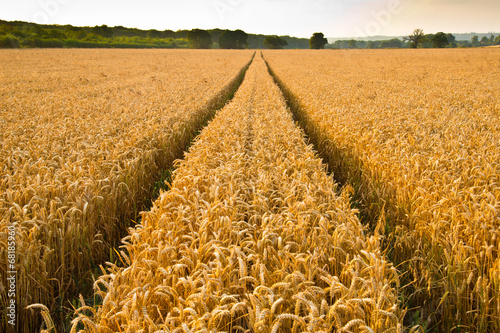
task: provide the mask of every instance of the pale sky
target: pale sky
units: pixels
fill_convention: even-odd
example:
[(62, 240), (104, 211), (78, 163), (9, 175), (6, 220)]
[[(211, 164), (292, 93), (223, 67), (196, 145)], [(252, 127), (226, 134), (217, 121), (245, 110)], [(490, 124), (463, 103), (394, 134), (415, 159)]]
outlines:
[(455, 33), (475, 32), (477, 33), (500, 32), (500, 0), (176, 0), (140, 0), (0, 0), (0, 19), (9, 21), (18, 20), (49, 24), (70, 24), (78, 26), (91, 26), (100, 25), (133, 27), (143, 29), (172, 30), (202, 28), (241, 29), (249, 33), (286, 35), (309, 38), (314, 32), (322, 32), (328, 37), (362, 37), (374, 35), (382, 35), (393, 36), (410, 34), (414, 28), (423, 28), (425, 33), (434, 33), (440, 31)]

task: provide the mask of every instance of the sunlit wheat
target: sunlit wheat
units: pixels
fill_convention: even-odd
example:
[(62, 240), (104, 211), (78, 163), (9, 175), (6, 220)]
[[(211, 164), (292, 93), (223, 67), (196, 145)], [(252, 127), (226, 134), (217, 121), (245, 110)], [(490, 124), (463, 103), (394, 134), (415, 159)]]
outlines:
[(409, 50), (373, 51), (265, 52), (264, 56), (285, 90), (302, 124), (328, 162), (337, 179), (355, 186), (356, 200), (363, 204), (361, 213), (377, 232), (384, 234), (392, 262), (399, 267), (406, 286), (404, 293), (416, 324), (439, 331), (495, 332), (500, 330), (499, 256), (500, 246), (500, 105), (498, 98), (500, 67), (498, 52), (491, 49), (469, 50)]
[(94, 324), (104, 332), (126, 332), (162, 330), (168, 332), (328, 332), (339, 330), (358, 332), (381, 332), (392, 329), (400, 331), (403, 312), (398, 305), (396, 270), (383, 258), (377, 238), (368, 238), (350, 203), (348, 190), (338, 196), (336, 185), (311, 147), (306, 145), (303, 132), (294, 124), (280, 91), (273, 81), (260, 57), (256, 57), (235, 97), (202, 132), (174, 173), (171, 189), (161, 194), (151, 211), (143, 214), (142, 222), (124, 239), (123, 246), (129, 254), (130, 262), (124, 267), (112, 266), (96, 281), (96, 292), (104, 298), (95, 315), (79, 313), (74, 324), (90, 333)]
[[(70, 305), (68, 297), (84, 290), (91, 278), (90, 269), (114, 256), (112, 248), (125, 233), (131, 219), (137, 218), (139, 211), (151, 198), (154, 183), (159, 177), (159, 172), (170, 167), (174, 159), (180, 156), (197, 131), (216, 108), (223, 105), (237, 84), (237, 74), (250, 60), (252, 52), (215, 52), (115, 50), (24, 50), (19, 52), (1, 51), (2, 83), (0, 87), (0, 231), (2, 235), (0, 239), (0, 281), (5, 282), (7, 250), (5, 232), (8, 225), (17, 224), (17, 243), (18, 269), (17, 296), (19, 316), (18, 331), (34, 331), (36, 320), (24, 307), (32, 303), (44, 303), (58, 319)], [(4, 318), (6, 294), (2, 287), (0, 317)], [(131, 313), (142, 310), (135, 304), (130, 304)], [(5, 324), (6, 320), (0, 320), (0, 332)]]

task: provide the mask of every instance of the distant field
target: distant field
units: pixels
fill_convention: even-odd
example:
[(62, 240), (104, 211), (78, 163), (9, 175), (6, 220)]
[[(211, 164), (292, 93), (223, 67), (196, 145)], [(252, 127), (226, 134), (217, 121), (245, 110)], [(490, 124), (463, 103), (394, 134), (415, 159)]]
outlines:
[[(20, 331), (33, 332), (41, 321), (23, 308), (33, 303), (56, 322), (56, 328), (69, 330), (69, 319), (74, 318), (73, 329), (88, 332), (304, 332), (500, 331), (500, 102), (500, 58), (496, 48), (430, 50), (266, 50), (252, 58), (253, 51), (189, 50), (44, 50), (1, 51), (0, 120), (0, 232), (0, 256), (8, 259), (7, 233), (13, 225), (17, 229), (16, 252), (18, 318), (22, 319)], [(159, 195), (155, 190), (173, 169), (172, 179)], [(6, 289), (0, 289), (2, 310), (9, 300)], [(0, 277), (3, 287), (9, 268), (1, 264)], [(97, 274), (92, 294), (90, 274)], [(127, 232), (132, 220), (140, 222)], [(0, 331), (7, 327), (2, 317)]]

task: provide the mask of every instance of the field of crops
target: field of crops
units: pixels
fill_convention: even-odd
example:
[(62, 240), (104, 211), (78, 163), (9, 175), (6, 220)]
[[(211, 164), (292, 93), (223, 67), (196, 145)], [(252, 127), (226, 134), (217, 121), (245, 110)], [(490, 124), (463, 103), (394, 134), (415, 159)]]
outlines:
[(354, 186), (364, 219), (374, 227), (381, 218), (385, 220), (384, 233), (391, 261), (398, 267), (404, 287), (401, 292), (411, 313), (406, 319), (427, 329), (440, 331), (500, 332), (500, 104), (498, 96), (500, 89), (500, 56), (497, 49), (474, 50), (445, 50), (322, 52), (265, 52), (264, 56), (279, 81), (299, 119), (338, 179)]
[(18, 332), (33, 331), (32, 315), (23, 308), (32, 303), (44, 303), (51, 309), (54, 317), (62, 316), (61, 308), (70, 308), (69, 298), (91, 281), (90, 271), (111, 257), (112, 249), (126, 233), (126, 228), (151, 199), (154, 184), (160, 177), (159, 173), (171, 167), (174, 159), (179, 158), (190, 141), (217, 108), (223, 106), (238, 85), (240, 71), (250, 60), (253, 52), (196, 52), (104, 50), (31, 50), (27, 51), (4, 51), (0, 53), (1, 70), (0, 101), (0, 215), (1, 219), (0, 276), (1, 284), (0, 331), (4, 331), (6, 320), (7, 292), (5, 288), (7, 265), (2, 264), (7, 258), (7, 227), (15, 225), (17, 229), (16, 254), (18, 321)]
[(326, 332), (339, 329), (383, 332), (390, 329), (400, 329), (401, 312), (397, 305), (396, 272), (384, 259), (378, 246), (378, 237), (367, 238), (359, 221), (349, 204), (349, 194), (336, 195), (334, 181), (326, 174), (324, 166), (304, 140), (303, 132), (295, 126), (280, 91), (269, 74), (262, 58), (256, 57), (235, 97), (203, 131), (175, 172), (171, 189), (160, 196), (151, 211), (143, 215), (143, 221), (125, 240), (125, 267), (115, 267), (95, 283), (104, 300), (94, 318), (84, 307), (74, 324), (83, 323), (87, 331), (154, 332), (158, 330), (182, 332), (222, 331), (229, 332)]
[[(264, 51), (252, 57), (253, 51), (187, 50), (29, 50), (0, 52), (2, 66), (0, 92), (0, 258), (0, 332), (4, 332), (9, 297), (4, 283), (10, 267), (2, 263), (12, 253), (7, 234), (16, 227), (17, 305), (19, 332), (38, 332), (43, 314), (46, 331), (99, 332), (500, 332), (500, 163), (500, 57), (496, 48), (464, 50), (380, 50)], [(159, 195), (155, 190), (173, 170), (171, 178)]]

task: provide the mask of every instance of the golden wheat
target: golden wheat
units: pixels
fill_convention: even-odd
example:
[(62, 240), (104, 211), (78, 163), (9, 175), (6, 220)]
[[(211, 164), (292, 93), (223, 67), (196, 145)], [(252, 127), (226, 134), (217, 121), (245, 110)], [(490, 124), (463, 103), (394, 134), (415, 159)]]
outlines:
[[(5, 236), (8, 225), (17, 225), (17, 271), (18, 331), (34, 331), (35, 322), (22, 308), (32, 303), (43, 303), (52, 311), (70, 306), (68, 297), (86, 286), (82, 282), (90, 280), (89, 269), (110, 258), (111, 248), (124, 234), (124, 229), (146, 203), (159, 172), (169, 167), (214, 110), (223, 104), (238, 83), (238, 72), (250, 60), (251, 52), (215, 52), (116, 50), (28, 50), (19, 52), (1, 51), (2, 83), (0, 87), (0, 140), (2, 148), (0, 152), (0, 232)], [(7, 258), (7, 238), (0, 237), (0, 258)], [(1, 287), (1, 319), (5, 316), (6, 291)], [(6, 265), (0, 265), (0, 284), (4, 285), (6, 274)], [(6, 322), (2, 319), (0, 325), (1, 332)]]
[(363, 213), (374, 226), (379, 221), (378, 231), (385, 232), (393, 262), (400, 266), (407, 285), (406, 292), (415, 322), (428, 329), (491, 332), (500, 330), (499, 252), (500, 248), (500, 105), (498, 101), (500, 65), (497, 51), (489, 49), (475, 50), (437, 50), (305, 52), (265, 52), (265, 58), (285, 90), (307, 131), (315, 141), (337, 177), (356, 188), (357, 198), (364, 203)]
[(123, 240), (125, 267), (111, 266), (95, 283), (96, 293), (104, 299), (96, 314), (79, 312), (73, 322), (75, 330), (110, 332), (201, 332), (214, 331), (237, 332), (324, 332), (336, 330), (359, 332), (401, 330), (402, 311), (397, 302), (397, 273), (380, 252), (378, 236), (367, 238), (354, 210), (350, 206), (348, 190), (339, 196), (335, 193), (336, 185), (315, 153), (304, 141), (304, 134), (294, 123), (279, 89), (274, 83), (261, 58), (256, 57), (235, 97), (202, 132), (183, 160), (178, 163), (170, 190), (162, 193), (150, 212), (144, 213), (141, 223)]

